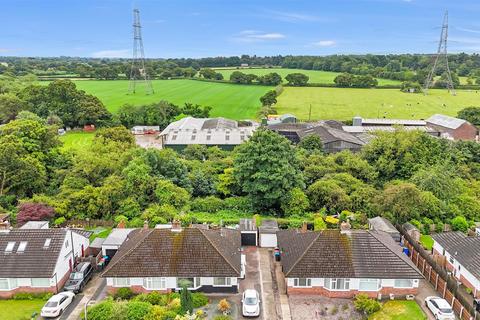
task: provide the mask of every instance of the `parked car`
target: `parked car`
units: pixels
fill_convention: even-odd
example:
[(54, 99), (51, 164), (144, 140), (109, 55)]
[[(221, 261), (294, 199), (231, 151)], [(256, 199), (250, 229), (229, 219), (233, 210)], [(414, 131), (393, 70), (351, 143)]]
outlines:
[(90, 279), (93, 273), (93, 268), (89, 262), (83, 262), (78, 264), (71, 274), (64, 287), (64, 290), (71, 291), (75, 293), (81, 292), (87, 283)]
[(480, 298), (478, 299), (474, 299), (474, 307), (476, 311), (480, 312)]
[(449, 303), (444, 299), (440, 297), (432, 296), (430, 296), (425, 299), (425, 303), (428, 308), (432, 313), (437, 320), (456, 320), (455, 315), (453, 310)]
[(44, 306), (41, 311), (41, 317), (48, 318), (54, 318), (60, 316), (66, 308), (70, 305), (74, 298), (75, 294), (69, 291), (61, 292), (53, 296), (48, 300)]
[(257, 291), (253, 289), (248, 289), (244, 291), (242, 298), (242, 312), (243, 316), (248, 317), (256, 317), (260, 315), (260, 302), (259, 295)]

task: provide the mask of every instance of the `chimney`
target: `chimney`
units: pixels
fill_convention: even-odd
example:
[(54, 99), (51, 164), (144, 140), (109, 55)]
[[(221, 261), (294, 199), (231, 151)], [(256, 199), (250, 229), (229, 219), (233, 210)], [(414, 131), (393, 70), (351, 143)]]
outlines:
[(174, 232), (178, 232), (182, 231), (181, 223), (178, 219), (174, 219), (172, 223), (172, 228), (170, 229)]
[(351, 229), (351, 225), (348, 219), (347, 220), (347, 221), (342, 222), (340, 226), (340, 229), (342, 233), (347, 232)]
[(148, 220), (145, 220), (144, 223), (143, 228), (144, 230), (148, 230), (149, 229)]
[(307, 231), (307, 222), (305, 221), (304, 220), (302, 224), (301, 231), (302, 233), (306, 233)]
[(126, 228), (126, 221), (124, 220), (122, 220), (118, 223), (117, 228), (122, 228), (122, 229)]

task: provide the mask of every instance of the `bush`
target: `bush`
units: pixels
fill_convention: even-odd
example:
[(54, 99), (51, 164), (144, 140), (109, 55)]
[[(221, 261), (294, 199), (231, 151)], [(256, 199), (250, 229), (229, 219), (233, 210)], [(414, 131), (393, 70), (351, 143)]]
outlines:
[(129, 301), (127, 305), (127, 319), (130, 320), (140, 320), (144, 319), (145, 316), (151, 312), (152, 306), (151, 304), (147, 302), (135, 301)]
[(122, 287), (124, 288), (119, 288), (115, 293), (113, 297), (115, 298), (113, 299), (129, 300), (135, 296), (135, 294), (131, 289), (127, 287)]
[(217, 306), (217, 309), (222, 312), (227, 312), (229, 311), (231, 307), (229, 302), (225, 299), (221, 299), (223, 300), (220, 300)]
[(14, 300), (32, 300), (36, 299), (47, 300), (51, 297), (53, 296), (53, 294), (49, 292), (45, 293), (19, 293), (15, 294), (12, 298)]
[(208, 304), (209, 300), (208, 297), (204, 296), (206, 295), (200, 292), (198, 292), (192, 294), (193, 306), (195, 308), (199, 308)]
[(314, 219), (314, 230), (316, 231), (323, 230), (327, 229), (327, 226), (325, 222), (321, 216), (319, 215), (317, 215)]
[(451, 224), (452, 228), (454, 231), (458, 231), (467, 232), (469, 227), (469, 225), (465, 217), (461, 216), (457, 216), (451, 220)]
[(224, 205), (225, 209), (229, 210), (233, 210), (243, 212), (248, 212), (252, 211), (252, 207), (250, 199), (247, 197), (231, 197), (224, 199)]
[(88, 320), (101, 320), (112, 319), (114, 311), (114, 302), (111, 300), (106, 300), (88, 308)]
[(220, 199), (216, 197), (212, 196), (207, 196), (209, 197), (201, 198), (197, 198), (192, 201), (191, 206), (192, 211), (213, 213), (223, 209), (223, 201)]
[(361, 312), (366, 313), (364, 314), (370, 315), (380, 310), (381, 308), (381, 304), (376, 300), (369, 298), (368, 295), (364, 294), (357, 294), (355, 298), (354, 304), (356, 309)]
[(167, 305), (167, 303), (168, 295), (164, 294), (163, 295), (155, 291), (154, 291), (150, 293), (145, 293), (137, 295), (134, 299), (137, 301), (146, 302), (155, 305), (163, 306)]
[(214, 320), (231, 320), (233, 319), (229, 316), (225, 315), (219, 315), (215, 317)]
[(66, 218), (64, 217), (60, 217), (54, 220), (54, 225), (57, 226), (63, 225), (66, 221)]

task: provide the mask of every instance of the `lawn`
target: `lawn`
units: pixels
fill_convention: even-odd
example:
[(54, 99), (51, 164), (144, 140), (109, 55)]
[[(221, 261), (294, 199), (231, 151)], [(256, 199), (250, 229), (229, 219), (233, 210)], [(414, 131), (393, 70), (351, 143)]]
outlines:
[(234, 119), (242, 119), (255, 118), (257, 112), (261, 105), (259, 98), (266, 92), (272, 89), (271, 87), (252, 85), (248, 86), (242, 85), (209, 82), (181, 79), (176, 80), (153, 80), (152, 83), (155, 93), (151, 95), (147, 95), (142, 91), (143, 87), (140, 85), (136, 94), (128, 94), (129, 81), (115, 80), (117, 81), (106, 81), (96, 80), (75, 82), (78, 88), (96, 96), (102, 101), (111, 112), (115, 113), (121, 105), (129, 103), (136, 105), (147, 104), (157, 102), (161, 100), (166, 100), (178, 105), (182, 105), (186, 102), (212, 106), (211, 117), (221, 116)]
[[(226, 69), (223, 68), (215, 70), (221, 73), (225, 79), (229, 79), (231, 73), (235, 71), (240, 71), (246, 73), (258, 75), (263, 75), (268, 73), (275, 72), (282, 76), (284, 78), (291, 73), (303, 73), (309, 77), (309, 83), (313, 83), (332, 84), (335, 78), (339, 73), (333, 72), (314, 70), (289, 69), (287, 68), (269, 68), (235, 69)], [(402, 83), (400, 81), (385, 79), (378, 79), (379, 85), (398, 85)]]
[(60, 140), (64, 143), (63, 148), (66, 150), (70, 150), (77, 151), (87, 147), (91, 144), (94, 136), (93, 132), (71, 131), (60, 137)]
[(404, 301), (398, 300), (396, 301), (389, 301), (385, 302), (381, 310), (369, 317), (369, 320), (423, 320), (428, 318), (426, 316), (419, 306), (415, 301)]
[(390, 118), (420, 119), (427, 118), (433, 114), (439, 113), (456, 116), (457, 112), (465, 107), (478, 105), (480, 98), (480, 92), (467, 90), (458, 90), (456, 96), (452, 96), (445, 90), (430, 90), (428, 95), (404, 93), (397, 89), (367, 89), (333, 88), (291, 87), (286, 87), (284, 91), (278, 98), (277, 109), (279, 113), (292, 113), (300, 119), (305, 120), (309, 118), (309, 107), (312, 106), (312, 119), (327, 119), (350, 120), (357, 115), (367, 118), (385, 117)]
[(0, 319), (5, 320), (31, 320), (31, 316), (35, 311), (38, 315), (41, 309), (45, 303), (45, 300), (39, 299), (32, 300), (0, 300)]
[(432, 249), (433, 245), (433, 238), (429, 235), (421, 235), (420, 238), (420, 242), (424, 248), (425, 248), (430, 251)]

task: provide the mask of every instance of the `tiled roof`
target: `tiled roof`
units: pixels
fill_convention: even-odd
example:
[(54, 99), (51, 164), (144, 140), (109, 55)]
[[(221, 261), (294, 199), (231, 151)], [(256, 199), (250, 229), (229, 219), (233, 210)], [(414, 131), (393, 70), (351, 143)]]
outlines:
[(451, 255), (465, 268), (476, 277), (480, 280), (480, 236), (469, 237), (461, 232), (446, 232), (433, 235), (433, 239), (437, 242)]
[[(0, 277), (15, 278), (40, 278), (47, 277), (49, 278), (53, 276), (58, 257), (62, 248), (67, 231), (64, 229), (15, 229), (8, 232), (0, 232)], [(5, 250), (9, 242), (15, 242), (12, 253), (6, 253)], [(27, 242), (24, 252), (17, 252), (20, 242)], [(51, 239), (49, 246), (44, 248), (46, 239)]]
[(196, 228), (186, 228), (179, 232), (166, 229), (142, 229), (130, 236), (114, 257), (102, 277), (196, 277), (225, 276), (238, 277), (240, 273), (241, 254), (240, 249), (240, 235), (239, 231), (226, 229), (218, 230), (207, 230)]
[(373, 218), (368, 219), (369, 224), (373, 227), (374, 230), (388, 232), (394, 233), (398, 233), (399, 232), (393, 225), (389, 220), (383, 217), (378, 216)]
[(338, 230), (326, 230), (319, 232), (299, 232), (295, 230), (287, 230), (277, 232), (279, 247), (282, 252), (282, 264), (286, 277), (294, 277), (307, 278), (311, 277), (326, 278), (368, 278), (401, 279), (422, 278), (421, 274), (408, 259), (408, 257), (403, 257), (402, 248), (393, 242), (392, 238), (384, 233), (375, 233), (370, 231), (356, 230), (342, 233)]
[(86, 238), (89, 238), (93, 233), (94, 232), (83, 229), (72, 228), (71, 230), (76, 233)]

